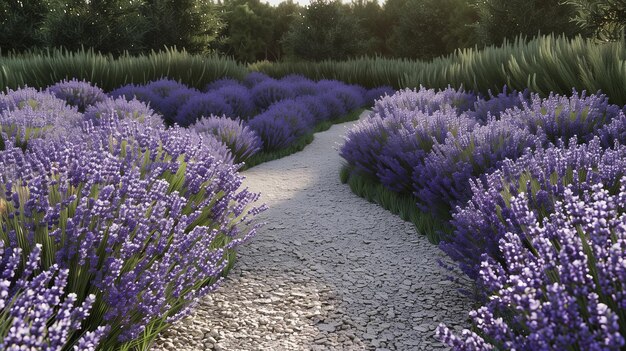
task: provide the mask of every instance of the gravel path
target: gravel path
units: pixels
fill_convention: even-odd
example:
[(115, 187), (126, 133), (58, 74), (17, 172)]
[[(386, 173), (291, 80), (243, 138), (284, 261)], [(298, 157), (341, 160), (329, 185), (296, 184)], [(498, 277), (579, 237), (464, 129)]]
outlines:
[(347, 186), (340, 183), (338, 173), (342, 162), (336, 150), (349, 122), (317, 134), (313, 143), (297, 154), (260, 165), (245, 172), (247, 186), (262, 194), (262, 199), (271, 208), (260, 216), (267, 224), (250, 243), (240, 249), (239, 260), (220, 288), (205, 299), (192, 314), (163, 333), (153, 350), (445, 350), (433, 337), (435, 327), (441, 322), (458, 327), (464, 326), (471, 301), (458, 292), (459, 285), (448, 280), (450, 272), (440, 266), (437, 260), (447, 261), (444, 255), (423, 236), (417, 234), (413, 226), (385, 210), (354, 195)]

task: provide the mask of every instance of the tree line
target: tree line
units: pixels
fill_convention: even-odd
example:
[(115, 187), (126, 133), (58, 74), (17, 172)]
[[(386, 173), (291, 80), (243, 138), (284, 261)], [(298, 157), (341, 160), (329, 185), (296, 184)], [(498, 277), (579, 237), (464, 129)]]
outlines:
[(336, 0), (315, 0), (303, 7), (289, 0), (275, 6), (256, 0), (0, 0), (0, 48), (3, 53), (61, 47), (71, 50), (87, 48), (116, 55), (124, 52), (139, 53), (171, 47), (183, 48), (192, 53), (219, 52), (243, 62), (259, 61), (344, 59), (364, 55), (397, 58), (428, 59), (450, 53), (459, 48), (498, 44), (521, 35), (530, 39), (538, 34), (581, 35), (604, 41), (623, 40), (626, 21), (626, 0), (387, 0), (382, 4), (374, 0), (354, 0), (349, 5)]

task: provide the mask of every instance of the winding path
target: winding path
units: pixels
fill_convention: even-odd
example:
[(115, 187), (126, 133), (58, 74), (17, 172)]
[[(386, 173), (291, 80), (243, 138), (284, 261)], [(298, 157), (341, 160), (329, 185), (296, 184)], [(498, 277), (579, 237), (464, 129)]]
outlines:
[(262, 194), (261, 200), (270, 206), (259, 218), (268, 222), (251, 242), (240, 249), (239, 260), (221, 287), (202, 302), (191, 316), (177, 323), (160, 337), (155, 350), (431, 350), (445, 349), (433, 336), (435, 327), (441, 322), (456, 326), (464, 326), (471, 301), (458, 292), (459, 285), (448, 280), (450, 272), (439, 265), (438, 260), (448, 261), (444, 255), (423, 236), (417, 234), (413, 226), (376, 205), (354, 195), (347, 186), (340, 183), (338, 174), (342, 161), (336, 149), (350, 123), (333, 126), (329, 131), (316, 134), (314, 142), (299, 153), (257, 166), (245, 172), (247, 187)]

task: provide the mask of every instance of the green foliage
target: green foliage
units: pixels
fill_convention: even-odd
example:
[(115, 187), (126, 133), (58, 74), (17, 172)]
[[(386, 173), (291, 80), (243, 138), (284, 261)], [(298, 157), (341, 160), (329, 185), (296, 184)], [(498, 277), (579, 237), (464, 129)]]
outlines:
[(574, 8), (560, 0), (479, 0), (475, 5), (478, 10), (479, 20), (476, 25), (477, 34), (481, 42), (488, 45), (502, 43), (507, 39), (512, 39), (521, 35), (527, 37), (533, 37), (539, 34), (551, 34), (573, 36), (579, 32), (578, 27), (569, 20), (574, 14)]
[(272, 19), (272, 8), (267, 4), (263, 4), (258, 0), (246, 1), (248, 0), (226, 0), (223, 5), (224, 9), (224, 19), (226, 26), (223, 32), (220, 42), (220, 51), (228, 55), (231, 55), (239, 61), (248, 62), (252, 62), (262, 59), (267, 59), (268, 56), (266, 50), (274, 38), (274, 31)]
[(626, 59), (626, 43), (622, 41), (600, 45), (589, 39), (545, 36), (529, 41), (520, 38), (512, 42), (506, 42), (500, 47), (493, 46), (482, 49), (468, 49), (460, 50), (450, 56), (437, 58), (431, 61), (397, 60), (381, 58), (361, 58), (344, 61), (334, 61), (328, 60), (316, 63), (289, 62), (285, 63), (261, 63), (249, 66), (251, 70), (258, 70), (273, 76), (282, 76), (295, 73), (304, 75), (313, 79), (336, 79), (369, 87), (388, 85), (398, 88), (426, 86), (431, 88), (462, 87), (487, 94), (489, 90), (495, 93), (500, 91), (504, 85), (520, 91), (527, 88), (545, 96), (552, 91), (559, 94), (571, 94), (572, 88), (594, 92), (599, 90), (608, 95), (612, 103), (626, 105), (626, 67), (623, 63)]
[(446, 221), (437, 219), (426, 213), (420, 211), (416, 205), (417, 201), (413, 196), (392, 192), (375, 180), (351, 171), (346, 165), (340, 171), (340, 179), (343, 184), (347, 183), (355, 194), (379, 205), (389, 211), (400, 216), (403, 220), (408, 221), (414, 224), (418, 232), (426, 236), (431, 243), (435, 244), (439, 243), (441, 234), (449, 231)]
[(73, 0), (67, 1), (51, 0), (49, 11), (45, 14), (41, 29), (41, 35), (46, 46), (53, 47), (63, 47), (69, 50), (77, 50), (83, 47), (88, 47), (100, 51), (110, 53), (120, 53), (124, 51), (139, 52), (143, 49), (142, 44), (142, 38), (149, 23), (137, 12), (142, 4), (142, 0), (116, 0), (100, 1)]
[(215, 42), (220, 31), (224, 25), (218, 13), (218, 7), (211, 0), (142, 0), (140, 11), (142, 17), (150, 24), (143, 38), (143, 44), (147, 49), (160, 50), (166, 47), (181, 47), (192, 53), (204, 53), (209, 52), (209, 46)]
[(601, 41), (617, 41), (623, 39), (626, 31), (626, 2), (622, 0), (570, 0), (565, 2), (575, 8), (576, 12), (574, 20), (583, 30), (587, 31), (593, 36)]
[(51, 50), (37, 53), (15, 54), (0, 58), (0, 89), (21, 87), (26, 85), (39, 88), (48, 86), (64, 79), (70, 79), (87, 80), (107, 91), (129, 83), (144, 84), (150, 81), (165, 77), (180, 81), (193, 87), (202, 88), (207, 84), (219, 78), (228, 77), (242, 79), (246, 72), (245, 68), (232, 60), (214, 55), (207, 56), (193, 55), (185, 51), (169, 50), (134, 56), (124, 54), (116, 58), (110, 55), (103, 55), (90, 50), (81, 50), (74, 52), (63, 50)]
[(50, 5), (48, 1), (30, 1), (8, 0), (0, 0), (0, 32), (0, 48), (5, 51), (13, 51), (11, 50), (23, 51), (35, 47), (41, 46), (42, 40), (39, 32), (39, 28), (44, 20), (44, 16), (49, 10)]
[(298, 59), (317, 61), (325, 59), (344, 59), (364, 54), (366, 49), (365, 40), (366, 33), (359, 24), (358, 20), (351, 15), (348, 6), (344, 5), (338, 0), (327, 1), (323, 0), (315, 0), (305, 9), (299, 17), (295, 19), (283, 39), (284, 48), (290, 57)]
[(387, 42), (391, 54), (395, 57), (418, 58), (431, 58), (447, 54), (459, 47), (466, 47), (472, 44), (471, 35), (472, 30), (469, 26), (475, 20), (474, 9), (470, 7), (466, 0), (388, 0), (386, 4), (386, 15), (390, 17), (391, 29), (391, 34)]

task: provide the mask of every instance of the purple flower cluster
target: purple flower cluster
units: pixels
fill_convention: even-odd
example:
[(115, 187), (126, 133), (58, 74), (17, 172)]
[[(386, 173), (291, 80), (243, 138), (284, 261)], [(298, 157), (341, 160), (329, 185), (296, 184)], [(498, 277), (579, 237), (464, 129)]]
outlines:
[[(0, 154), (0, 242), (7, 248), (0, 262), (0, 301), (4, 301), (0, 318), (10, 318), (1, 324), (14, 326), (3, 340), (5, 349), (23, 348), (39, 349), (34, 342), (48, 342), (57, 350), (67, 342), (78, 340), (81, 349), (117, 349), (144, 335), (145, 330), (157, 331), (183, 316), (196, 301), (214, 288), (236, 247), (255, 233), (257, 226), (250, 220), (265, 207), (252, 207), (259, 195), (241, 189), (242, 180), (227, 148), (214, 137), (176, 126), (168, 129), (150, 123), (152, 113), (144, 103), (107, 100), (93, 107), (95, 112), (71, 137), (45, 138), (30, 141), (25, 150), (8, 145)], [(31, 262), (19, 270), (25, 274), (19, 276), (12, 273), (9, 255), (18, 256), (20, 262)], [(35, 112), (29, 97), (25, 106), (15, 102), (9, 112)], [(1, 289), (8, 289), (10, 298), (5, 300)], [(52, 126), (42, 134), (54, 133)], [(84, 117), (74, 109), (66, 106), (68, 110)], [(98, 313), (86, 315), (90, 308)], [(28, 272), (44, 272), (35, 276)]]
[(315, 124), (341, 117), (354, 110), (364, 106), (369, 100), (390, 92), (390, 88), (385, 87), (368, 91), (360, 87), (332, 80), (324, 80), (316, 82), (299, 75), (292, 75), (277, 79), (271, 78), (260, 73), (254, 72), (249, 74), (243, 82), (228, 78), (220, 79), (206, 86), (204, 93), (190, 88), (178, 82), (165, 79), (149, 83), (144, 86), (127, 85), (111, 92), (112, 97), (123, 97), (129, 100), (135, 98), (148, 104), (163, 116), (167, 125), (191, 126), (202, 118), (213, 116), (225, 116), (234, 120), (239, 119), (255, 131), (263, 140), (265, 152), (288, 146), (313, 129)]
[(431, 151), (424, 160), (424, 166), (413, 174), (413, 189), (421, 209), (439, 216), (444, 219), (453, 207), (464, 203), (471, 198), (471, 191), (469, 185), (470, 180), (497, 169), (507, 159), (516, 159), (536, 147), (539, 143), (534, 136), (524, 129), (520, 129), (506, 120), (494, 120), (486, 125), (476, 127), (470, 132), (447, 137), (443, 143), (436, 143)]
[(262, 146), (262, 141), (252, 129), (248, 126), (243, 124), (242, 120), (236, 120), (225, 117), (210, 116), (210, 117), (199, 119), (192, 127), (197, 133), (201, 134), (205, 133), (214, 136), (228, 147), (233, 154), (235, 163), (239, 163), (244, 161), (261, 150)]
[(30, 88), (26, 88), (14, 91), (10, 90), (5, 94), (0, 94), (0, 133), (4, 134), (4, 143), (25, 148), (28, 142), (35, 139), (44, 138), (52, 139), (75, 134), (82, 124), (82, 115), (74, 108), (69, 107), (64, 101), (57, 98), (49, 92), (43, 92)]
[(522, 234), (508, 232), (498, 241), (504, 265), (484, 255), (480, 270), (480, 281), (488, 297), (484, 305), (470, 314), (478, 334), (465, 330), (459, 337), (442, 325), (436, 331), (440, 339), (457, 350), (622, 350), (626, 344), (626, 292), (626, 214), (626, 178), (622, 178), (621, 189), (613, 195), (600, 183), (593, 185), (590, 190), (577, 194), (579, 190), (565, 189), (562, 200), (556, 202), (554, 212), (542, 220), (537, 217), (525, 193), (521, 193), (511, 199), (511, 210), (521, 223)]
[[(36, 245), (25, 259), (25, 264), (21, 265), (24, 259), (20, 248), (4, 248), (4, 242), (0, 240), (0, 312), (0, 346), (1, 350), (50, 350), (59, 351), (70, 348), (72, 341), (67, 337), (81, 329), (81, 324), (88, 317), (96, 295), (89, 295), (80, 306), (76, 305), (77, 297), (75, 293), (66, 294), (69, 273), (68, 269), (60, 269), (57, 264), (40, 273), (36, 273), (41, 269), (41, 245)], [(75, 342), (79, 350), (95, 350), (106, 331), (106, 327), (100, 327), (93, 331), (84, 333)]]
[(65, 80), (48, 87), (47, 90), (58, 98), (66, 101), (69, 105), (77, 107), (80, 112), (84, 112), (88, 107), (100, 102), (104, 101), (107, 97), (103, 90), (85, 81), (78, 81), (76, 78), (69, 81)]
[(250, 128), (257, 132), (263, 143), (263, 149), (267, 151), (282, 149), (287, 147), (306, 134), (311, 132), (314, 125), (315, 119), (306, 106), (293, 100), (285, 100), (273, 104), (268, 110), (256, 116), (248, 122)]
[(617, 146), (612, 149), (603, 149), (598, 138), (579, 146), (574, 138), (567, 147), (561, 145), (538, 148), (535, 152), (524, 155), (515, 161), (505, 160), (498, 170), (470, 183), (472, 194), (471, 200), (455, 210), (451, 223), (454, 230), (440, 245), (443, 251), (460, 264), (460, 268), (470, 277), (476, 279), (480, 268), (481, 257), (484, 253), (504, 265), (503, 257), (498, 245), (499, 241), (508, 233), (523, 235), (523, 222), (511, 208), (511, 199), (521, 193), (525, 193), (529, 208), (540, 221), (553, 213), (555, 202), (563, 198), (566, 189), (579, 194), (590, 190), (594, 184), (602, 184), (614, 194), (618, 191), (621, 178), (626, 175), (626, 146)]
[(478, 99), (474, 104), (472, 111), (467, 111), (471, 116), (482, 124), (486, 124), (493, 119), (500, 119), (501, 116), (505, 111), (516, 108), (520, 109), (530, 100), (530, 94), (528, 90), (519, 93), (515, 91), (507, 92), (507, 87), (505, 86), (500, 94), (494, 95), (489, 91), (489, 97)]
[(373, 112), (384, 118), (394, 115), (400, 114), (404, 111), (411, 111), (418, 110), (427, 113), (431, 113), (437, 110), (454, 110), (454, 112), (459, 113), (470, 110), (476, 100), (476, 96), (463, 90), (457, 90), (450, 88), (440, 91), (433, 90), (422, 87), (418, 90), (407, 89), (399, 91), (395, 94), (383, 97), (375, 102)]
[(454, 137), (467, 133), (473, 129), (475, 122), (463, 114), (458, 114), (448, 111), (437, 110), (430, 114), (417, 109), (415, 110), (404, 110), (386, 118), (374, 113), (368, 118), (360, 122), (347, 133), (346, 142), (340, 150), (340, 155), (353, 167), (355, 171), (374, 178), (391, 190), (400, 193), (411, 193), (413, 189), (413, 175), (424, 167), (424, 160), (431, 151), (435, 143), (444, 143), (448, 136)]
[(571, 97), (561, 96), (552, 94), (547, 98), (542, 98), (536, 94), (532, 94), (529, 102), (524, 101), (521, 108), (509, 110), (502, 114), (501, 118), (509, 120), (521, 128), (526, 128), (532, 133), (537, 135), (554, 144), (559, 140), (567, 142), (573, 137), (577, 137), (579, 142), (585, 142), (591, 139), (596, 131), (612, 121), (619, 114), (620, 110), (618, 106), (610, 104), (606, 95), (598, 94), (587, 96), (584, 91), (579, 95), (574, 90)]
[(146, 104), (136, 99), (128, 100), (121, 97), (116, 99), (108, 98), (87, 108), (83, 116), (84, 121), (89, 121), (95, 125), (99, 125), (103, 118), (108, 119), (112, 117), (116, 119), (132, 119), (148, 125), (157, 126), (163, 126), (163, 122), (160, 115), (158, 115)]

